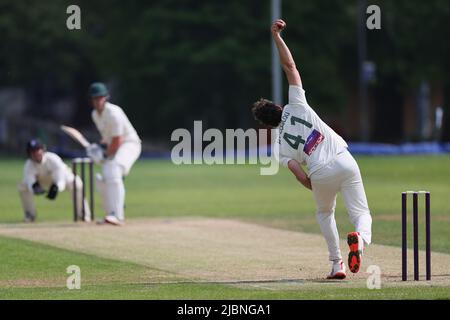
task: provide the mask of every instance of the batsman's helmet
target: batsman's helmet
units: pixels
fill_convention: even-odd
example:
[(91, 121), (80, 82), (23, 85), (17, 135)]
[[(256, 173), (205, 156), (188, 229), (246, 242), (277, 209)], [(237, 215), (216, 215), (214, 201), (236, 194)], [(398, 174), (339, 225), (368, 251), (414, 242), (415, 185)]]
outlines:
[(98, 97), (102, 97), (109, 96), (109, 92), (105, 84), (100, 82), (94, 82), (96, 83), (92, 83), (89, 88), (89, 96), (92, 98)]
[(31, 140), (27, 142), (26, 149), (27, 156), (30, 157), (31, 153), (34, 151), (41, 149), (45, 149), (45, 145), (38, 139), (31, 139)]

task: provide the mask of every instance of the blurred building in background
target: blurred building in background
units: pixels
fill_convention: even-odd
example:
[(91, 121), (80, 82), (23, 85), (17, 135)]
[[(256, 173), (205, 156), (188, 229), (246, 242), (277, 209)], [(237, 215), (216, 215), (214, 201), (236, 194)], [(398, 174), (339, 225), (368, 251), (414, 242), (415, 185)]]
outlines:
[[(99, 139), (90, 118), (91, 109), (86, 93), (90, 82), (101, 80), (110, 84), (112, 102), (122, 106), (144, 140), (144, 149), (156, 152), (170, 148), (170, 132), (179, 127), (191, 129), (195, 120), (202, 120), (205, 127), (226, 128), (247, 128), (256, 126), (249, 110), (252, 103), (259, 98), (272, 96), (271, 49), (270, 35), (271, 1), (245, 1), (233, 0), (218, 2), (193, 0), (181, 1), (160, 0), (156, 2), (107, 0), (51, 1), (27, 2), (7, 0), (0, 3), (0, 27), (3, 43), (0, 54), (0, 149), (21, 152), (26, 139), (37, 135), (56, 149), (71, 143), (59, 130), (60, 123), (80, 128), (91, 140)], [(379, 0), (370, 2), (381, 7), (382, 21), (380, 30), (366, 30), (367, 90), (367, 134), (370, 142), (398, 143), (428, 141), (450, 141), (450, 49), (448, 25), (450, 18), (450, 2), (446, 0), (406, 1)], [(300, 1), (282, 1), (282, 16), (289, 24), (284, 36), (296, 59), (311, 106), (338, 132), (350, 141), (361, 141), (358, 51), (358, 1), (338, 0), (305, 0)], [(67, 6), (74, 3), (81, 7), (82, 30), (66, 29)], [(284, 84), (283, 101), (287, 100), (287, 90)]]

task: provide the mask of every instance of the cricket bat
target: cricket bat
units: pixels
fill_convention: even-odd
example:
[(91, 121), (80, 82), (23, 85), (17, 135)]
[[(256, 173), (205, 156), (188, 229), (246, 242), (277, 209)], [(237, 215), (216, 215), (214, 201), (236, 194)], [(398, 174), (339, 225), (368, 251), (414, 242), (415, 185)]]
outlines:
[(60, 126), (61, 130), (63, 131), (82, 146), (85, 148), (89, 147), (90, 144), (82, 134), (76, 129), (68, 126), (62, 125)]

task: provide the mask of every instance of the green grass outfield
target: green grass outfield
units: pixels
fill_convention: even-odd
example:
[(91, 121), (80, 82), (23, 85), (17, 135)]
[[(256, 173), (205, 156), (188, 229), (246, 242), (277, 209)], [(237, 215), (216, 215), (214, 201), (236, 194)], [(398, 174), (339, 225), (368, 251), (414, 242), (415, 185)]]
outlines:
[[(402, 287), (377, 290), (343, 288), (338, 285), (330, 284), (309, 287), (302, 290), (273, 290), (242, 288), (221, 284), (180, 283), (170, 284), (145, 283), (145, 275), (148, 267), (86, 255), (31, 242), (0, 237), (0, 299), (70, 299), (75, 298), (98, 299), (335, 299), (450, 299), (449, 287)], [(320, 233), (315, 219), (313, 198), (311, 193), (299, 185), (286, 169), (281, 168), (277, 176), (259, 176), (259, 167), (255, 165), (225, 166), (176, 166), (164, 161), (139, 161), (126, 179), (127, 199), (127, 218), (144, 217), (177, 217), (196, 216), (230, 218), (302, 232)], [(373, 233), (375, 243), (400, 246), (400, 192), (406, 190), (431, 190), (433, 251), (450, 253), (450, 182), (450, 156), (361, 157), (357, 159), (361, 169), (374, 222)], [(0, 161), (2, 176), (0, 183), (0, 223), (19, 223), (23, 218), (16, 186), (22, 175), (23, 161), (5, 159)], [(68, 193), (62, 193), (55, 203), (42, 198), (37, 199), (39, 221), (70, 221), (72, 213), (71, 199)], [(72, 264), (80, 265), (83, 271), (83, 290), (69, 290), (65, 288), (66, 267)], [(338, 198), (336, 217), (341, 235), (352, 229), (341, 198)], [(101, 211), (97, 200), (96, 213)]]

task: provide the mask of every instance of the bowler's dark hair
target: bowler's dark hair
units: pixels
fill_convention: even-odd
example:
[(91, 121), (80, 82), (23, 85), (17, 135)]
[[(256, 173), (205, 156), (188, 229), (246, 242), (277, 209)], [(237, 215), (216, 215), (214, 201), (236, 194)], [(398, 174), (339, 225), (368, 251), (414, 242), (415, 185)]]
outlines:
[(266, 99), (261, 98), (261, 99), (254, 103), (251, 109), (255, 119), (263, 125), (273, 127), (278, 127), (281, 121), (282, 112), (282, 108), (271, 101)]

